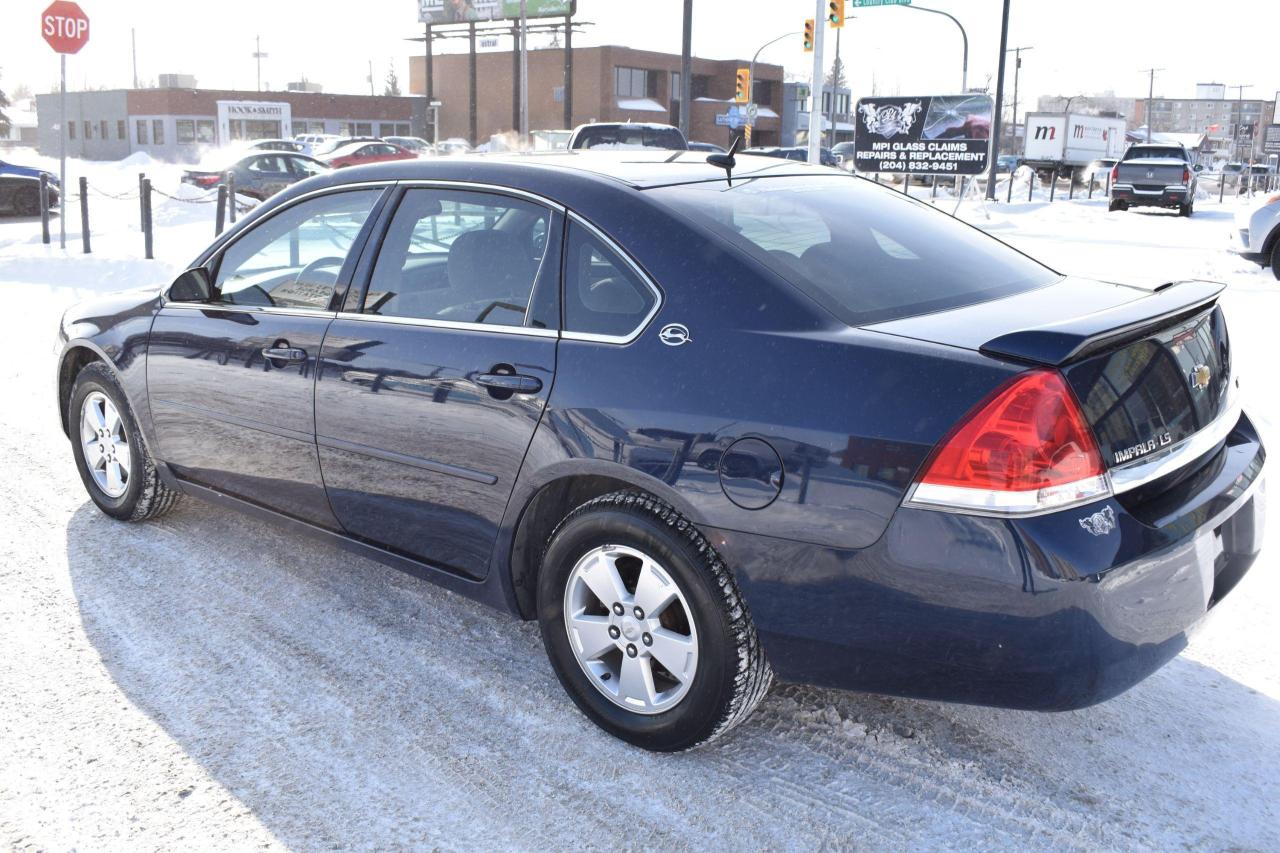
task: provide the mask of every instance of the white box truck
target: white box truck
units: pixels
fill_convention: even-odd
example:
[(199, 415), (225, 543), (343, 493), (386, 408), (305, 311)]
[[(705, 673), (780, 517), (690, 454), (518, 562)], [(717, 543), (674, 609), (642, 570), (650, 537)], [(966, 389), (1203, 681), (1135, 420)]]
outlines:
[(1031, 112), (1026, 115), (1024, 133), (1024, 164), (1033, 167), (1046, 182), (1052, 174), (1077, 180), (1087, 180), (1089, 165), (1098, 160), (1118, 160), (1126, 148), (1124, 119), (1071, 113)]

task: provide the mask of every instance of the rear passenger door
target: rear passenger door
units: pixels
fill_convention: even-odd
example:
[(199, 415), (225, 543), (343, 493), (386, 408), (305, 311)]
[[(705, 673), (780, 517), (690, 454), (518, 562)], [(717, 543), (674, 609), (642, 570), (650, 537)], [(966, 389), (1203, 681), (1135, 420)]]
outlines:
[(249, 161), (245, 167), (252, 182), (250, 189), (263, 198), (269, 197), (284, 188), (294, 181), (288, 165), (286, 155), (280, 154), (270, 154), (258, 156)]
[(557, 346), (561, 212), (548, 205), (511, 194), (431, 187), (404, 188), (381, 238), (373, 237), (368, 245), (381, 247), (375, 258), (362, 258), (356, 281), (368, 281), (362, 293), (357, 287), (325, 338), (316, 388), (316, 430), (324, 482), (335, 514), (348, 533), (387, 549), (470, 577), (483, 578), (512, 487), (552, 387)]

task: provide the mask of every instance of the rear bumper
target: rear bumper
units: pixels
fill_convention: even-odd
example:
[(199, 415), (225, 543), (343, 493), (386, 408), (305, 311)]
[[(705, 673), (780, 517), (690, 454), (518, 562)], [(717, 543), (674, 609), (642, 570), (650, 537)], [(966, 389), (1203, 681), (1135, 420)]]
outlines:
[(1131, 184), (1117, 183), (1112, 186), (1111, 195), (1112, 200), (1123, 201), (1132, 206), (1154, 206), (1169, 207), (1190, 203), (1193, 199), (1193, 193), (1190, 187), (1182, 186), (1171, 186), (1156, 190), (1141, 190)]
[[(1262, 472), (1266, 452), (1246, 416), (1194, 479), (1194, 493), (1165, 495), (1131, 511), (1115, 499), (1054, 514), (1015, 521), (905, 508), (898, 510), (881, 540), (864, 550), (844, 551), (729, 531), (708, 531), (736, 573), (771, 663), (781, 679), (846, 689), (1024, 709), (1063, 710), (1085, 707), (1118, 695), (1181, 652), (1193, 627), (1238, 583), (1260, 552), (1265, 500)], [(1109, 506), (1116, 517), (1114, 530), (1093, 536), (1078, 520)]]

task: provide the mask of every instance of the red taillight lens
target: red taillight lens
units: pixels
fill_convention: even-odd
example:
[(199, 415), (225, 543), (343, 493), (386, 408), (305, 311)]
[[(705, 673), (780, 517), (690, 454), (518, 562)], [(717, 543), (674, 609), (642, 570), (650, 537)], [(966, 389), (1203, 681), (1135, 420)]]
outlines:
[(910, 499), (911, 503), (1012, 514), (1035, 512), (1102, 497), (1110, 493), (1108, 478), (1093, 434), (1068, 386), (1055, 370), (1036, 370), (1023, 374), (1000, 388), (967, 415), (935, 449), (926, 464)]
[(1111, 172), (1111, 177), (1112, 183), (1118, 182), (1119, 172), (1118, 165), (1114, 166)]
[(222, 177), (218, 175), (209, 175), (207, 176), (197, 176), (195, 179), (196, 183), (201, 187), (210, 187), (218, 184)]
[(1189, 169), (1184, 169), (1182, 180), (1183, 184), (1189, 184), (1191, 177), (1191, 173)]

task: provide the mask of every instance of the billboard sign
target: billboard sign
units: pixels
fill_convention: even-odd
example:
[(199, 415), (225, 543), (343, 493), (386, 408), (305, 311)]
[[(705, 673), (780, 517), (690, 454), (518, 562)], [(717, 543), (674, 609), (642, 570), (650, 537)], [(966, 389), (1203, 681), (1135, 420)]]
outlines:
[[(431, 24), (445, 24), (519, 19), (520, 0), (419, 0), (419, 22)], [(549, 17), (560, 17), (575, 14), (574, 0), (526, 0), (526, 13), (528, 18)]]
[(988, 170), (993, 109), (992, 99), (985, 95), (964, 95), (942, 96), (863, 98), (858, 101), (855, 122), (855, 150), (854, 163), (856, 171), (924, 174), (969, 175), (980, 174)]
[(1262, 150), (1264, 154), (1280, 154), (1280, 124), (1271, 124), (1265, 128), (1262, 146)]

